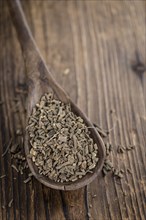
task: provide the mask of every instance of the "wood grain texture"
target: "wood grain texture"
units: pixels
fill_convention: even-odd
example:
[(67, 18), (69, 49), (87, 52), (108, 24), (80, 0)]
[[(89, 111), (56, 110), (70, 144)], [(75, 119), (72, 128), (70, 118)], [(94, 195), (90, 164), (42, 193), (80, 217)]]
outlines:
[[(61, 84), (71, 97), (89, 117), (94, 122), (105, 128), (110, 128), (117, 121), (115, 129), (109, 134), (109, 141), (113, 144), (114, 148), (110, 158), (115, 166), (123, 168), (125, 172), (124, 178), (120, 181), (120, 185), (116, 183), (115, 179), (109, 174), (104, 178), (101, 176), (88, 186), (82, 189), (71, 192), (62, 192), (50, 189), (44, 187), (34, 179), (29, 184), (24, 184), (23, 180), (27, 177), (27, 173), (20, 175), (11, 168), (11, 158), (9, 152), (2, 158), (1, 156), (11, 137), (17, 142), (20, 137), (16, 137), (16, 129), (19, 128), (24, 132), (25, 124), (25, 110), (26, 94), (22, 93), (18, 93), (18, 87), (22, 92), (26, 87), (26, 81), (24, 64), (19, 43), (9, 15), (5, 1), (1, 1), (0, 6), (0, 39), (0, 100), (5, 102), (0, 105), (0, 176), (6, 174), (5, 178), (0, 179), (0, 219), (12, 219), (63, 220), (80, 220), (84, 219), (105, 220), (118, 220), (122, 219), (133, 220), (146, 219), (146, 153), (145, 149), (146, 143), (146, 110), (145, 106), (146, 100), (146, 94), (145, 90), (146, 80), (146, 71), (142, 74), (136, 74), (132, 69), (132, 64), (140, 61), (146, 66), (146, 1), (48, 1), (32, 0), (28, 1), (22, 0), (23, 7), (33, 34), (40, 49), (46, 61), (54, 70), (54, 78)], [(136, 145), (135, 150), (122, 154), (117, 154), (116, 148), (118, 144), (128, 145), (130, 143)], [(17, 113), (13, 108), (13, 99), (17, 97), (20, 100)], [(62, 74), (67, 67), (71, 72), (67, 75)], [(131, 168), (132, 174), (128, 174), (126, 168)], [(8, 204), (13, 197), (12, 205), (9, 209)]]

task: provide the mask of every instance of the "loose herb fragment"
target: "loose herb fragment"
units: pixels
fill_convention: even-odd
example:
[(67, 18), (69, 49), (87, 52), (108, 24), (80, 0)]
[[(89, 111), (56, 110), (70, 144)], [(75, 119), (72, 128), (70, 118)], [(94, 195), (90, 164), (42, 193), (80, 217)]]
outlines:
[(130, 145), (126, 147), (126, 149), (127, 151), (135, 149), (135, 145)]
[(6, 149), (2, 155), (3, 158), (7, 153), (12, 143), (12, 137), (9, 141), (7, 146)]
[(13, 144), (10, 149), (10, 151), (12, 154), (16, 154), (20, 149), (19, 148), (19, 144)]
[(16, 172), (20, 172), (19, 171), (15, 165), (13, 163), (11, 166), (15, 171), (16, 169)]
[(84, 123), (83, 119), (74, 114), (71, 110), (70, 104), (65, 104), (58, 100), (54, 99), (52, 94), (45, 94), (33, 109), (31, 116), (29, 119), (27, 128), (29, 133), (31, 147), (30, 152), (30, 156), (32, 160), (38, 168), (39, 173), (48, 177), (53, 180), (57, 182), (62, 182), (75, 181), (80, 178), (81, 178), (89, 172), (93, 172), (92, 170), (94, 169), (98, 161), (98, 147), (93, 141), (90, 137), (90, 131)]
[(13, 162), (14, 163), (10, 166), (14, 169), (21, 174), (25, 173), (24, 172), (24, 169), (25, 171), (28, 167), (28, 164), (24, 155), (23, 149), (20, 144), (16, 143), (14, 145), (13, 143), (10, 149), (11, 157), (11, 158)]
[(124, 151), (129, 151), (134, 149), (135, 147), (135, 145), (130, 145), (126, 146), (118, 145), (117, 149), (117, 153), (121, 154), (122, 153), (123, 155)]
[(6, 175), (2, 175), (1, 177), (0, 175), (0, 179), (4, 179), (2, 178), (6, 177)]
[(70, 73), (70, 69), (68, 68), (66, 68), (63, 73), (64, 75), (68, 75)]
[(112, 150), (112, 145), (109, 143), (105, 143), (106, 152), (106, 156), (110, 156), (109, 155)]
[(12, 205), (13, 201), (13, 200), (12, 198), (8, 204), (9, 209)]
[(123, 176), (124, 170), (120, 169), (121, 170), (115, 169), (114, 168), (113, 174), (114, 176), (121, 179), (122, 177), (123, 179)]
[(130, 174), (132, 174), (132, 171), (128, 168), (127, 167), (127, 172)]
[(22, 131), (19, 129), (16, 130), (16, 135), (22, 135)]
[(109, 172), (113, 170), (113, 166), (111, 162), (107, 159), (106, 159), (104, 163), (102, 171), (104, 176)]
[(125, 149), (123, 146), (119, 145), (117, 149), (117, 153), (120, 153), (118, 154), (123, 153), (124, 153)]
[(30, 180), (31, 182), (31, 177), (30, 176), (22, 182), (26, 183), (25, 184), (29, 182)]
[[(120, 179), (123, 178), (124, 171), (125, 170), (121, 169), (120, 170), (114, 167), (112, 163), (108, 158), (109, 155), (112, 150), (112, 145), (110, 143), (106, 143), (105, 145), (106, 151), (106, 157), (103, 167), (102, 172), (104, 177), (105, 176), (110, 172), (114, 175), (113, 176)], [(119, 145), (118, 148), (118, 149), (120, 148), (121, 150), (121, 145)]]
[(92, 197), (92, 198), (96, 198), (97, 196), (95, 193)]

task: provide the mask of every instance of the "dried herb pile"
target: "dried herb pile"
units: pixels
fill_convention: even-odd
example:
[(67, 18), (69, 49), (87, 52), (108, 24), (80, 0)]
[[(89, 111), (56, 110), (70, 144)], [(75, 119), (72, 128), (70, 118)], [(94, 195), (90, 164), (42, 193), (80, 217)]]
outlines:
[(98, 161), (98, 148), (97, 146), (90, 137), (90, 133), (87, 127), (84, 123), (82, 118), (74, 114), (71, 110), (71, 106), (53, 98), (53, 95), (50, 93), (43, 95), (39, 103), (33, 108), (31, 116), (30, 116), (27, 128), (29, 133), (31, 147), (30, 152), (30, 156), (35, 164), (38, 168), (40, 174), (44, 175), (55, 181), (60, 182), (76, 181), (78, 179), (83, 177), (87, 172), (92, 172), (96, 165)]

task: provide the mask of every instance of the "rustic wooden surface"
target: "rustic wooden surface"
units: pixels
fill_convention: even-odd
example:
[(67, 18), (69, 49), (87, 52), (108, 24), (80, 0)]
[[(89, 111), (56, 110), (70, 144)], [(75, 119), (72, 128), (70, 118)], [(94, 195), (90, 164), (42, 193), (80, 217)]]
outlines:
[[(58, 191), (46, 188), (39, 183), (34, 179), (29, 183), (25, 184), (23, 181), (27, 178), (27, 173), (21, 175), (11, 168), (11, 157), (8, 152), (3, 158), (2, 155), (11, 137), (13, 141), (18, 142), (20, 138), (15, 134), (18, 128), (24, 131), (25, 125), (26, 80), (25, 73), (25, 69), (19, 43), (9, 15), (7, 6), (4, 0), (0, 3), (0, 47), (1, 51), (0, 56), (0, 101), (5, 101), (0, 106), (0, 176), (5, 175), (7, 176), (0, 179), (0, 220), (12, 219), (64, 220), (82, 220), (86, 219), (103, 220), (118, 220), (122, 219), (126, 220), (142, 220), (146, 219), (146, 153), (145, 149), (146, 145), (146, 114), (145, 107), (146, 95), (145, 91), (146, 79), (146, 72), (141, 73), (137, 73), (133, 71), (139, 63), (146, 65), (146, 1), (59, 1), (23, 0), (23, 7), (33, 34), (40, 49), (46, 61), (54, 71), (54, 77), (64, 88), (75, 102), (79, 105), (92, 121), (105, 128), (110, 128), (116, 123), (115, 129), (110, 132), (109, 141), (113, 144), (114, 148), (110, 158), (115, 166), (124, 169), (125, 173), (124, 177), (118, 185), (111, 174), (103, 178), (102, 175), (88, 186), (80, 190), (69, 192)], [(118, 144), (127, 145), (130, 143), (136, 146), (135, 150), (122, 154), (117, 154), (116, 148)], [(17, 105), (17, 111), (13, 109), (15, 97), (20, 100)], [(70, 70), (69, 74), (65, 76), (64, 71), (68, 67)], [(132, 174), (126, 173), (127, 167), (131, 170)], [(10, 208), (9, 203), (13, 197), (13, 201)]]

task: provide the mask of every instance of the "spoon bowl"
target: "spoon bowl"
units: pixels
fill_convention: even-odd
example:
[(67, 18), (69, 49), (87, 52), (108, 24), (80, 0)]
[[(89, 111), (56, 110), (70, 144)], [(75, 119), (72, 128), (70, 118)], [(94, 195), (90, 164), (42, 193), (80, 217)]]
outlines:
[(70, 103), (72, 112), (81, 117), (84, 121), (84, 122), (89, 128), (91, 135), (90, 135), (94, 142), (97, 143), (99, 160), (97, 164), (92, 173), (88, 173), (83, 177), (74, 182), (60, 183), (54, 181), (45, 176), (39, 174), (37, 166), (34, 163), (29, 157), (30, 151), (29, 133), (26, 131), (25, 137), (25, 142), (24, 146), (28, 164), (30, 169), (32, 173), (38, 181), (45, 185), (45, 186), (60, 190), (74, 190), (82, 187), (88, 184), (96, 178), (100, 172), (102, 168), (104, 163), (105, 153), (105, 149), (104, 144), (101, 137), (87, 117), (70, 98), (55, 80), (51, 75), (50, 69), (46, 66), (44, 59), (43, 59), (39, 50), (33, 38), (24, 15), (21, 5), (19, 0), (8, 0), (8, 4), (10, 11), (11, 17), (13, 21), (23, 53), (26, 69), (28, 88), (27, 113), (27, 120), (31, 114), (32, 110), (36, 103), (38, 103), (41, 97), (46, 93), (53, 92), (54, 96), (59, 100), (65, 103)]

